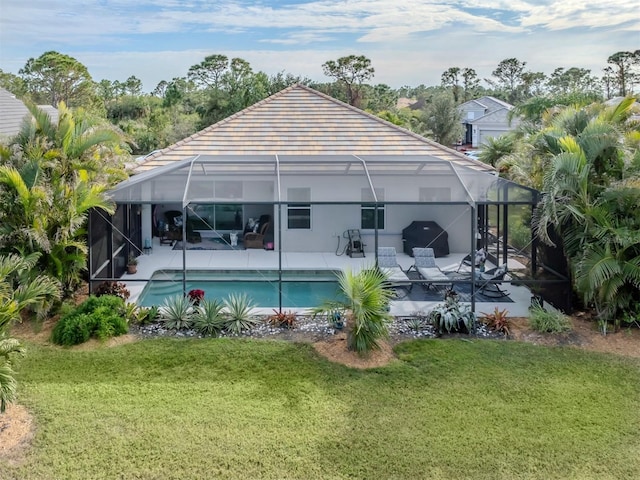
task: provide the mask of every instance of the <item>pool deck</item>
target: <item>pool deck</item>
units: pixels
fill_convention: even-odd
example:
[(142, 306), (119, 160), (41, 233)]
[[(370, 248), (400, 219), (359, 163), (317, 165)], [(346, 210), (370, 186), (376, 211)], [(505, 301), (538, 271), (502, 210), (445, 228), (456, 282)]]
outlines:
[[(279, 263), (278, 252), (259, 249), (248, 249), (244, 250), (186, 250), (186, 269), (193, 270), (277, 270)], [(121, 279), (127, 286), (131, 293), (130, 301), (135, 302), (153, 273), (159, 269), (182, 270), (183, 250), (175, 250), (169, 245), (161, 245), (155, 240), (152, 251), (138, 257), (137, 274), (124, 274)], [(355, 271), (373, 264), (375, 260), (374, 252), (367, 253), (365, 258), (352, 258), (347, 255), (338, 256), (333, 252), (282, 252), (282, 269), (299, 270), (340, 270), (351, 269)], [(508, 291), (513, 302), (476, 302), (476, 312), (481, 313), (493, 312), (494, 308), (507, 309), (509, 316), (516, 317), (527, 317), (532, 294), (526, 287), (504, 284), (500, 287)], [(426, 312), (441, 302), (424, 302), (403, 300), (391, 303), (391, 313), (396, 316), (409, 315), (419, 311)], [(456, 271), (465, 253), (452, 253), (445, 257), (436, 258), (436, 262), (443, 271)], [(413, 263), (415, 259), (399, 251), (397, 255), (398, 262), (405, 272)], [(262, 313), (272, 313), (272, 308), (257, 309)], [(510, 269), (519, 267), (510, 264)]]

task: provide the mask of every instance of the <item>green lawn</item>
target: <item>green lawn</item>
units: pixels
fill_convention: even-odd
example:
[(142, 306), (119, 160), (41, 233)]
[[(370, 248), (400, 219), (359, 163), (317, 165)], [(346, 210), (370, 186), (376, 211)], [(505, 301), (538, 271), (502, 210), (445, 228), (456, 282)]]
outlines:
[(329, 363), (315, 354), (311, 346), (282, 342), (224, 339), (196, 340), (161, 339), (86, 352), (30, 345), (27, 358), (20, 363), (21, 401), (33, 411), (38, 427), (33, 450), (19, 468), (0, 463), (0, 479), (207, 479), (211, 478), (332, 479), (519, 479), (640, 479), (640, 361), (564, 348), (553, 349), (506, 341), (425, 340), (406, 343), (396, 348), (400, 360), (384, 368), (360, 371)]

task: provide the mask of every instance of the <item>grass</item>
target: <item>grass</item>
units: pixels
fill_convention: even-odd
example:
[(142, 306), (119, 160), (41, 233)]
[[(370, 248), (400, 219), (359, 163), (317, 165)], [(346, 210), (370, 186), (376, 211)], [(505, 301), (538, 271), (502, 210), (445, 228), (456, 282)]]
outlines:
[(21, 364), (21, 402), (31, 409), (38, 427), (33, 449), (22, 466), (0, 465), (0, 479), (87, 479), (100, 478), (171, 479), (217, 478), (246, 479), (342, 478), (523, 479), (611, 479), (640, 478), (640, 363), (636, 360), (560, 348), (547, 348), (505, 341), (459, 341), (425, 340), (406, 343), (396, 347), (400, 360), (384, 368), (362, 371), (332, 364), (318, 357), (310, 346), (285, 342), (226, 339), (196, 340), (158, 339), (89, 352), (30, 344), (27, 358)]

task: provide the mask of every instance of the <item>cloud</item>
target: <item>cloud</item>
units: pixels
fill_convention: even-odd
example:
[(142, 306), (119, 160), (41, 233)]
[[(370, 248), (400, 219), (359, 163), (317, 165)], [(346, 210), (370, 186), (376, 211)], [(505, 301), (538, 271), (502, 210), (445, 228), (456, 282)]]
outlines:
[(254, 69), (271, 74), (284, 71), (326, 82), (320, 66), (327, 60), (350, 54), (364, 54), (371, 59), (376, 70), (374, 81), (394, 86), (439, 83), (441, 72), (452, 66), (476, 68), (480, 77), (485, 79), (503, 58), (516, 57), (527, 62), (530, 70), (550, 73), (557, 66), (591, 68), (596, 74), (609, 56), (616, 51), (637, 49), (640, 20), (636, 0), (461, 0), (445, 2), (441, 0), (291, 0), (287, 2), (272, 0), (253, 1), (245, 0), (28, 0), (3, 3), (0, 21), (0, 68), (15, 72), (31, 57), (36, 57), (48, 50), (56, 50), (74, 57), (86, 65), (94, 78), (125, 79), (132, 74), (143, 80), (147, 91), (152, 90), (159, 81), (186, 75), (188, 68), (214, 52), (247, 59)]

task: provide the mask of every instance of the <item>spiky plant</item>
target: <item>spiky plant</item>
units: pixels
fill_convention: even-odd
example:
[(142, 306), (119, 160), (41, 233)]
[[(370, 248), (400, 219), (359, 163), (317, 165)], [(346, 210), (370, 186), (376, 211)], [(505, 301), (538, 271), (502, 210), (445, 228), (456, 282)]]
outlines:
[(259, 321), (253, 314), (254, 304), (247, 294), (230, 294), (228, 298), (224, 299), (224, 310), (226, 318), (225, 329), (231, 333), (238, 335), (243, 331), (252, 329)]
[(188, 298), (182, 295), (178, 295), (167, 298), (159, 310), (160, 319), (166, 326), (168, 328), (177, 330), (182, 329), (189, 329), (192, 325), (192, 321), (193, 305)]
[(208, 300), (201, 300), (200, 304), (195, 308), (193, 316), (193, 328), (199, 333), (205, 335), (217, 336), (225, 327), (226, 321), (223, 310), (223, 304), (218, 300)]

